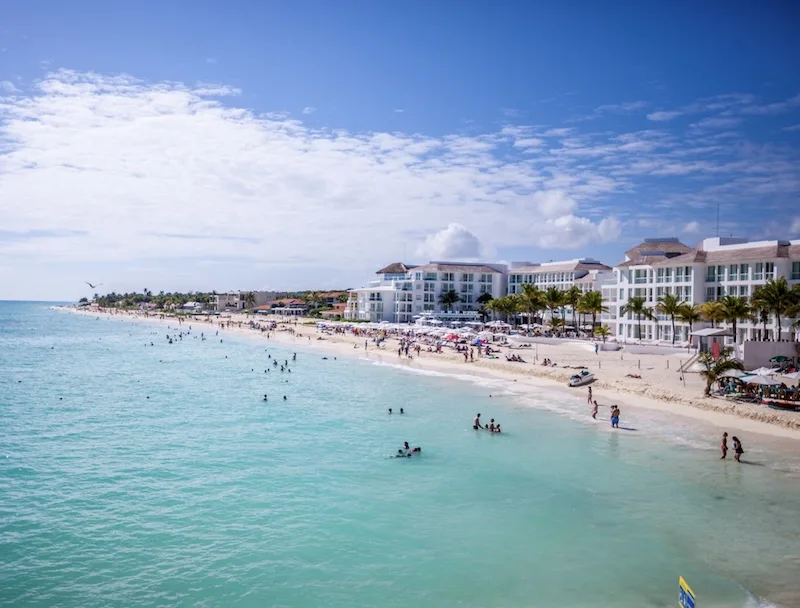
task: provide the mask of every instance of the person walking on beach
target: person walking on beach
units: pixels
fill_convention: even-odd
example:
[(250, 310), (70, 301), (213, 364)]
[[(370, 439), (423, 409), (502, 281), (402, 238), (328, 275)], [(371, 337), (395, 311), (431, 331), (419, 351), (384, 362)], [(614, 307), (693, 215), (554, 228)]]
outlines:
[(589, 405), (592, 405), (593, 398), (591, 385), (588, 389), (588, 397), (587, 401)]
[(594, 350), (596, 355), (598, 354), (599, 348), (599, 344), (595, 343)]
[(619, 423), (620, 411), (619, 406), (613, 405), (611, 411), (611, 422), (612, 428), (619, 428)]
[(726, 459), (728, 448), (727, 442), (728, 434), (727, 432), (724, 432), (722, 437), (721, 448), (722, 454), (721, 459)]
[(482, 428), (482, 426), (480, 420), (480, 413), (478, 413), (474, 419), (473, 428), (473, 429), (477, 430)]
[(595, 420), (598, 412), (598, 404), (596, 400), (593, 401), (592, 418)]
[(732, 439), (735, 456), (734, 455), (736, 462), (741, 462), (740, 460), (741, 456), (744, 452), (741, 441), (735, 436), (733, 436)]

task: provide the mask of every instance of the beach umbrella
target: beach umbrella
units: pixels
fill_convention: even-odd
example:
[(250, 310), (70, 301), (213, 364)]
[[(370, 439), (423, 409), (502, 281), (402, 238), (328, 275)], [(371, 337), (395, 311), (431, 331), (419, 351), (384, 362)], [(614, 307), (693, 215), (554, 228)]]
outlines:
[(790, 361), (790, 358), (782, 355), (772, 357), (769, 361), (769, 362), (774, 363), (780, 363)]
[(735, 378), (740, 379), (750, 375), (752, 375), (745, 372), (736, 369), (732, 369), (720, 375), (720, 377), (725, 378)]
[(783, 377), (789, 378), (793, 380), (797, 380), (800, 379), (800, 371), (796, 372), (794, 372), (782, 374), (779, 374)]
[(783, 382), (765, 376), (755, 375), (742, 379), (747, 384), (755, 384), (765, 386), (770, 386), (779, 385)]
[(447, 340), (457, 340), (461, 338), (457, 335), (453, 333), (446, 335), (445, 338)]
[(767, 376), (776, 374), (779, 370), (775, 368), (762, 367), (755, 370), (748, 372), (748, 374), (762, 376)]

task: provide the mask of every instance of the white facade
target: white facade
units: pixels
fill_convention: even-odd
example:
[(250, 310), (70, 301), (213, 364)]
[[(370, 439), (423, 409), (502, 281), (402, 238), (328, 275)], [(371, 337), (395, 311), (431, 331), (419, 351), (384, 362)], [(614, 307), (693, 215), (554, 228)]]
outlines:
[(611, 268), (592, 258), (582, 258), (573, 260), (532, 264), (526, 262), (518, 263), (512, 263), (508, 275), (508, 294), (521, 293), (523, 284), (533, 284), (541, 290), (545, 290), (554, 287), (562, 291), (568, 291), (571, 287), (576, 286), (584, 293), (594, 290), (599, 291), (603, 282), (613, 276)]
[[(621, 316), (620, 311), (631, 297), (643, 297), (649, 307), (654, 308), (663, 294), (675, 294), (683, 302), (701, 304), (728, 295), (750, 298), (758, 286), (765, 284), (767, 280), (784, 276), (791, 285), (800, 282), (800, 241), (770, 241), (748, 242), (744, 239), (724, 238), (708, 238), (693, 249), (674, 239), (650, 239), (626, 253), (626, 260), (615, 267), (613, 279), (605, 282), (601, 287), (608, 313), (601, 314), (601, 322), (609, 325), (619, 340), (638, 340), (636, 317), (630, 313)], [(641, 320), (642, 340), (672, 342), (671, 319), (657, 312), (655, 321)], [(737, 323), (737, 341), (762, 339), (763, 324), (744, 320)], [(676, 320), (676, 342), (689, 340), (689, 325)], [(798, 336), (790, 329), (793, 319), (782, 319), (782, 338), (796, 340)], [(774, 339), (775, 319), (771, 318), (767, 324), (767, 339)], [(709, 324), (701, 322), (694, 325), (693, 330)]]
[[(438, 315), (448, 314), (450, 318), (473, 318), (480, 305), (479, 298), (484, 294), (489, 294), (493, 298), (503, 297), (506, 293), (506, 267), (502, 265), (432, 262), (421, 266), (412, 266), (401, 264), (393, 264), (377, 273), (379, 278), (366, 286), (352, 291), (345, 312), (345, 319), (360, 319), (375, 322), (385, 321), (401, 323), (410, 323), (423, 314)], [(441, 295), (452, 290), (458, 294), (460, 300), (446, 312), (439, 300)]]

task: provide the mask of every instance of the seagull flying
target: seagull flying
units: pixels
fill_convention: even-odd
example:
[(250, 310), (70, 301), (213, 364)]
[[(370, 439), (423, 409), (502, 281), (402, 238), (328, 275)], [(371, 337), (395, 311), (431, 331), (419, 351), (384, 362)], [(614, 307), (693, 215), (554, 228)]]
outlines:
[(90, 286), (90, 288), (95, 289), (95, 288), (104, 285), (102, 284), (94, 285), (87, 281), (85, 281), (86, 284)]

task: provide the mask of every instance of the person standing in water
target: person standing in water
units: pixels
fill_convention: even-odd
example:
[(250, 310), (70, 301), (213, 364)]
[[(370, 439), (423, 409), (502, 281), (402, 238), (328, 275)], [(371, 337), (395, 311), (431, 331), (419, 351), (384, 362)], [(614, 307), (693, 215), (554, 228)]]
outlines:
[(596, 400), (593, 401), (592, 418), (595, 420), (598, 412), (598, 404)]
[(591, 405), (593, 400), (592, 390), (591, 385), (588, 389), (588, 398), (587, 402)]
[(480, 413), (478, 413), (474, 419), (473, 425), (473, 429), (477, 430), (482, 428), (482, 426), (480, 420)]
[(741, 441), (735, 436), (733, 436), (732, 439), (735, 456), (734, 455), (736, 462), (741, 462), (740, 458), (744, 452)]
[(722, 455), (720, 459), (726, 459), (728, 448), (727, 442), (728, 434), (727, 432), (724, 432), (722, 438), (721, 447)]
[(612, 428), (619, 428), (619, 421), (620, 411), (617, 405), (613, 405), (611, 411), (611, 422)]

